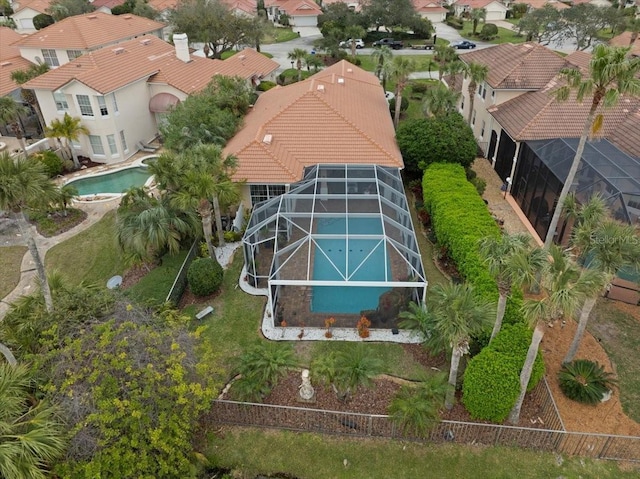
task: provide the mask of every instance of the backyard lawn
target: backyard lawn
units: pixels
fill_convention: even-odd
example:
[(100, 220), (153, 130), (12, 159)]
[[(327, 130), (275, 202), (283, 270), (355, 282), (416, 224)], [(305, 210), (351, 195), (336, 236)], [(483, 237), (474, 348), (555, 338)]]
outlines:
[(292, 476), (306, 479), (343, 478), (357, 478), (376, 479), (425, 477), (443, 479), (512, 479), (562, 478), (603, 479), (629, 479), (638, 477), (638, 471), (622, 470), (614, 461), (598, 461), (579, 458), (564, 458), (553, 454), (507, 448), (425, 444), (374, 439), (351, 439), (322, 435), (242, 428), (226, 427), (209, 436), (207, 451), (202, 451), (213, 466), (234, 470), (234, 477), (254, 477), (258, 474), (271, 474), (285, 471)]
[[(497, 44), (506, 43), (524, 43), (527, 38), (523, 35), (518, 35), (518, 32), (506, 28), (498, 27), (498, 36), (494, 39), (489, 41), (489, 43)], [(463, 30), (458, 30), (461, 36), (475, 42), (476, 41), (483, 41), (477, 36), (472, 35), (473, 26), (471, 21), (465, 21)], [(477, 34), (481, 31), (483, 24), (479, 23), (476, 30)]]
[(153, 269), (147, 274), (137, 283), (126, 290), (125, 294), (131, 298), (142, 304), (159, 305), (163, 303), (169, 293), (182, 264), (188, 254), (188, 250), (184, 250), (174, 255), (165, 255), (162, 259), (161, 264)]
[(21, 264), (23, 257), (27, 250), (27, 246), (8, 246), (0, 247), (0, 300), (8, 294), (17, 286), (20, 279)]

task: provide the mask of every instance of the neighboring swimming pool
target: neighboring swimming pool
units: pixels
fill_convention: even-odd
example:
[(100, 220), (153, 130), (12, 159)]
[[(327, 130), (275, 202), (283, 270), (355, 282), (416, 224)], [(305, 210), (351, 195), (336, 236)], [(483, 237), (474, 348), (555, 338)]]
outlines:
[(77, 188), (79, 195), (119, 194), (123, 193), (132, 187), (137, 187), (144, 186), (151, 176), (146, 167), (142, 166), (137, 166), (119, 170), (109, 173), (89, 176), (71, 181), (67, 184), (72, 185)]
[[(338, 239), (316, 239), (319, 247), (315, 250), (313, 279), (327, 281), (344, 281), (345, 278), (351, 281), (385, 281), (385, 271), (390, 271), (389, 257), (385, 257), (384, 241), (377, 239), (353, 238), (346, 237)], [(380, 295), (391, 289), (384, 287), (359, 287), (351, 286), (347, 289), (343, 286), (314, 286), (311, 307), (312, 312), (333, 313), (359, 313), (364, 310), (377, 308)], [(379, 218), (349, 218), (348, 231), (346, 218), (320, 219), (317, 228), (317, 234), (329, 234), (374, 235), (383, 233), (382, 225)]]

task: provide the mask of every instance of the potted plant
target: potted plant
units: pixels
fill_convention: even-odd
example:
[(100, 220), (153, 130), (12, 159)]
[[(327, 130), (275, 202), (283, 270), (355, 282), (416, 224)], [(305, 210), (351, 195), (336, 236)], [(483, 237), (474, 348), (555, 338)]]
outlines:
[(332, 327), (335, 323), (335, 321), (336, 321), (334, 317), (330, 317), (325, 320), (325, 326), (326, 330), (325, 335), (326, 338), (331, 338), (332, 336)]

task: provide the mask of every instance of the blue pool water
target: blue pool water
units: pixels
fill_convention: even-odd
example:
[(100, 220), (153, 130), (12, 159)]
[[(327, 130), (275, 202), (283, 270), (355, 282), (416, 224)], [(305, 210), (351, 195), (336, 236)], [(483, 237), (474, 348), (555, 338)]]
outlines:
[(86, 177), (72, 181), (68, 183), (76, 187), (80, 195), (85, 195), (109, 193), (122, 193), (133, 187), (143, 186), (151, 175), (145, 167), (133, 167), (102, 175)]
[[(352, 281), (385, 281), (385, 268), (390, 269), (389, 259), (385, 258), (384, 243), (377, 239), (318, 239), (317, 243), (321, 247), (316, 249), (314, 257), (314, 280), (342, 280), (346, 276)], [(377, 308), (379, 296), (391, 288), (378, 287), (314, 286), (311, 306), (312, 312), (333, 313), (359, 313), (363, 310)], [(382, 234), (382, 226), (379, 218), (357, 218), (348, 220), (348, 234)], [(317, 230), (318, 234), (345, 234), (347, 227), (346, 219), (319, 219)]]

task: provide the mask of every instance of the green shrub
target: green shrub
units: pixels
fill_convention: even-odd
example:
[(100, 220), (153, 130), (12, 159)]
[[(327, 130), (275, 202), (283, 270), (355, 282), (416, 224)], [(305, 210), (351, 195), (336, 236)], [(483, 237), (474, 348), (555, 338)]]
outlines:
[(231, 230), (233, 231), (225, 231), (224, 233), (224, 237), (225, 241), (231, 243), (236, 242), (242, 239), (243, 233), (235, 231)]
[(571, 399), (582, 403), (591, 404), (596, 404), (600, 402), (605, 394), (611, 390), (615, 382), (612, 374), (605, 371), (603, 367), (596, 362), (585, 360), (575, 360), (575, 361), (565, 364), (559, 372), (558, 377), (561, 389), (564, 394)]
[(486, 41), (494, 39), (498, 36), (498, 27), (494, 24), (489, 23), (485, 23), (479, 35), (481, 39)]
[[(405, 112), (408, 108), (409, 105), (409, 101), (406, 95), (403, 95), (401, 101), (401, 112)], [(392, 115), (396, 113), (395, 112), (396, 98), (394, 98), (389, 101), (389, 108)]]
[[(479, 251), (479, 240), (485, 237), (498, 236), (502, 233), (475, 187), (467, 180), (465, 170), (461, 165), (446, 163), (433, 163), (425, 171), (423, 178), (423, 195), (425, 207), (431, 216), (432, 225), (438, 243), (447, 249), (449, 255), (457, 265), (458, 270), (465, 279), (473, 285), (476, 292), (488, 300), (496, 302), (498, 297), (497, 285)], [(514, 298), (509, 298), (505, 315), (505, 323), (522, 321), (522, 314), (519, 308), (509, 304)]]
[(193, 294), (197, 296), (207, 296), (217, 291), (221, 287), (223, 276), (223, 269), (215, 258), (206, 257), (208, 258), (199, 258), (194, 260), (189, 267), (187, 274), (187, 278), (189, 286)]
[(462, 402), (470, 414), (472, 418), (491, 421), (500, 423), (504, 421), (518, 398), (519, 392), (519, 376), (517, 370), (513, 368), (513, 362), (510, 356), (498, 352), (490, 348), (485, 348), (481, 353), (471, 359), (467, 366), (464, 377)]
[(422, 95), (429, 89), (429, 85), (426, 83), (412, 83), (411, 86), (412, 93), (418, 95)]
[(473, 184), (477, 191), (480, 196), (482, 196), (486, 188), (486, 182), (484, 179), (476, 177), (469, 181)]
[[(519, 375), (526, 359), (533, 332), (528, 326), (522, 323), (518, 323), (511, 325), (503, 325), (501, 330), (488, 347), (493, 350), (512, 358), (514, 367)], [(545, 370), (544, 361), (540, 350), (537, 355), (527, 389), (529, 391), (534, 389), (544, 375)]]
[(264, 80), (262, 81), (261, 81), (257, 88), (258, 91), (267, 91), (273, 88), (277, 85), (276, 83), (271, 81)]
[(64, 166), (64, 162), (57, 154), (50, 150), (43, 150), (35, 153), (30, 156), (34, 160), (42, 163), (45, 171), (50, 178), (55, 177), (63, 172), (65, 168)]

